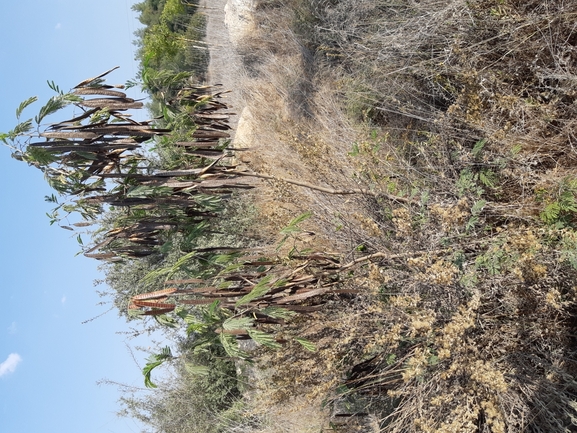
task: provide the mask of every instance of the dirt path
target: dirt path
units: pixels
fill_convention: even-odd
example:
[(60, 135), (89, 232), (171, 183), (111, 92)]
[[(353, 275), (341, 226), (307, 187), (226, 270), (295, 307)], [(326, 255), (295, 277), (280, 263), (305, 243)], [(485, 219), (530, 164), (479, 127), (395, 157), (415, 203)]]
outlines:
[[(236, 115), (230, 120), (233, 130), (231, 147), (248, 149), (236, 153), (236, 163), (249, 170), (278, 178), (292, 179), (326, 188), (343, 189), (355, 187), (351, 180), (351, 171), (347, 170), (346, 149), (339, 148), (336, 143), (343, 137), (334, 126), (330, 101), (322, 109), (323, 117), (304, 115), (305, 101), (313, 95), (305, 72), (306, 68), (301, 46), (283, 32), (274, 36), (283, 48), (279, 54), (273, 54), (266, 48), (271, 40), (263, 40), (254, 45), (255, 41), (272, 36), (256, 25), (255, 0), (202, 0), (200, 6), (205, 8), (208, 17), (206, 38), (210, 48), (208, 79), (210, 84), (223, 84), (223, 89), (230, 90), (225, 100)], [(341, 211), (348, 214), (358, 207), (355, 203), (343, 207), (343, 203), (352, 203), (351, 197), (328, 195), (306, 188), (297, 187), (282, 181), (268, 181), (252, 178), (253, 184), (268, 185), (254, 194), (254, 204), (259, 212), (259, 233), (272, 239), (294, 218), (306, 211), (312, 211), (316, 216), (316, 224), (302, 228), (318, 234), (315, 238), (307, 241), (316, 243), (315, 248), (331, 248), (336, 241), (349, 243), (348, 238), (335, 233), (332, 215)], [(258, 74), (245, 70), (241, 53), (248, 50), (257, 60)], [(323, 214), (326, 221), (319, 223)]]
[[(230, 124), (233, 128), (231, 148), (240, 148), (248, 150), (236, 152), (234, 162), (249, 170), (279, 175), (279, 165), (283, 165), (286, 158), (282, 157), (277, 153), (283, 147), (271, 147), (268, 141), (258, 134), (260, 123), (252, 116), (250, 108), (243, 96), (247, 94), (247, 82), (242, 62), (242, 56), (237, 49), (243, 37), (252, 30), (251, 11), (254, 7), (254, 0), (203, 0), (199, 5), (205, 8), (208, 17), (206, 38), (210, 47), (210, 57), (208, 75), (208, 84), (222, 84), (224, 90), (228, 90), (225, 101), (236, 115), (231, 118)], [(281, 194), (269, 181), (271, 188), (259, 189), (259, 193), (254, 195), (255, 206), (259, 209), (261, 225), (259, 229), (263, 235), (277, 236), (278, 226), (282, 226), (298, 213), (290, 204), (277, 202), (273, 199)], [(265, 182), (261, 179), (247, 177), (243, 181), (261, 185)], [(281, 213), (282, 218), (275, 218)], [(287, 175), (282, 171), (280, 175)]]
[[(210, 58), (208, 70), (208, 84), (221, 84), (225, 90), (230, 90), (235, 88), (234, 77), (238, 75), (240, 64), (239, 58), (234, 47), (231, 43), (228, 29), (225, 24), (225, 7), (228, 0), (201, 0), (200, 7), (206, 10), (207, 18), (206, 39), (209, 43), (210, 49)], [(231, 111), (238, 114), (230, 119), (234, 134), (242, 107), (238, 92), (232, 91), (226, 95), (225, 101), (229, 106)]]
[[(247, 32), (252, 29), (251, 11), (254, 7), (254, 0), (201, 0), (200, 8), (205, 8), (208, 19), (206, 33), (206, 39), (209, 43), (210, 49), (210, 57), (208, 71), (208, 84), (221, 84), (223, 89), (229, 92), (225, 96), (225, 101), (229, 106), (231, 112), (236, 114), (230, 118), (231, 134), (231, 148), (254, 148), (255, 140), (253, 133), (253, 120), (242, 93), (241, 77), (243, 76), (242, 56), (237, 52), (238, 43)], [(251, 160), (251, 152), (239, 152), (235, 156), (235, 163), (245, 163)], [(262, 182), (255, 178), (245, 178), (245, 182), (257, 184)]]

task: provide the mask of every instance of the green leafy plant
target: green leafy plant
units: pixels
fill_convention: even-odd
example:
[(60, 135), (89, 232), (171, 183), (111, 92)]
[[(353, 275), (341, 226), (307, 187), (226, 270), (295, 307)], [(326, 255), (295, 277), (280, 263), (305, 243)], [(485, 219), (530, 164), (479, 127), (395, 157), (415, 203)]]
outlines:
[(479, 216), (483, 209), (486, 205), (487, 202), (484, 200), (477, 200), (473, 205), (471, 209), (471, 216), (467, 222), (465, 227), (467, 231), (473, 229), (478, 222), (479, 220)]
[[(547, 224), (559, 227), (563, 227), (571, 223), (573, 216), (577, 211), (577, 200), (574, 198), (577, 193), (577, 179), (565, 178), (560, 184), (558, 189), (553, 197), (555, 201), (550, 201), (550, 197), (546, 197), (549, 202), (541, 212), (540, 215), (541, 220)], [(543, 200), (545, 200), (545, 195), (541, 195)]]
[(145, 382), (145, 386), (149, 388), (156, 388), (157, 386), (152, 382), (151, 378), (151, 374), (152, 370), (158, 367), (167, 361), (174, 359), (170, 347), (167, 346), (163, 348), (159, 354), (153, 354), (147, 359), (147, 363), (143, 369), (144, 380)]
[(299, 226), (300, 224), (312, 216), (312, 212), (308, 211), (300, 215), (289, 222), (289, 224), (280, 231), (280, 234), (284, 235), (282, 239), (279, 242), (277, 246), (277, 251), (280, 250), (287, 240), (303, 230)]
[(484, 147), (487, 142), (487, 139), (483, 139), (476, 142), (472, 150), (471, 149), (471, 154), (475, 157), (479, 156), (482, 151)]
[(479, 175), (469, 169), (465, 169), (460, 172), (459, 178), (455, 184), (458, 192), (459, 196), (466, 196), (470, 194), (475, 197), (479, 197), (483, 193), (483, 189), (478, 185)]

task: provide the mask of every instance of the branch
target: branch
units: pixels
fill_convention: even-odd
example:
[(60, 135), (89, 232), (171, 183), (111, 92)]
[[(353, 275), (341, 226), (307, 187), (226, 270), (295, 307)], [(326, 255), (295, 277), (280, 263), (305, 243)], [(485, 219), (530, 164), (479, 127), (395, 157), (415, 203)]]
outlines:
[(287, 183), (330, 194), (337, 195), (349, 195), (354, 194), (369, 195), (375, 197), (385, 197), (390, 200), (410, 204), (410, 203), (417, 204), (420, 203), (413, 199), (404, 197), (396, 196), (389, 194), (362, 189), (354, 189), (338, 190), (324, 187), (292, 179), (263, 174), (253, 173), (231, 170), (224, 170), (226, 172), (242, 176), (244, 176), (283, 181)]

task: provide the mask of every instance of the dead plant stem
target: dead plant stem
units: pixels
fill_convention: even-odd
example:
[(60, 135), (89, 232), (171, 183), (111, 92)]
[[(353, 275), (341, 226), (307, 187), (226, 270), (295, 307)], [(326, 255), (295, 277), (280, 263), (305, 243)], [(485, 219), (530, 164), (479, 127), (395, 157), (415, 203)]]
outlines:
[(385, 197), (390, 200), (405, 203), (416, 203), (416, 201), (410, 198), (403, 197), (371, 191), (366, 189), (353, 189), (339, 190), (331, 188), (328, 188), (292, 179), (281, 177), (256, 173), (251, 173), (231, 170), (227, 172), (242, 176), (254, 177), (271, 180), (276, 180), (322, 192), (334, 195), (350, 195), (355, 194), (368, 195), (376, 197)]

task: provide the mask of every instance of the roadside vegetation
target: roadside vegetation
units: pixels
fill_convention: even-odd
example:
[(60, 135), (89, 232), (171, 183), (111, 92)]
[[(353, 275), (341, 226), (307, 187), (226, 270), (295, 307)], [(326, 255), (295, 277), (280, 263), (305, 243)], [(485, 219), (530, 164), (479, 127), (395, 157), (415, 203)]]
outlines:
[[(141, 77), (127, 85), (140, 85), (151, 94), (150, 111), (159, 118), (153, 123), (132, 121), (125, 111), (142, 106), (103, 81), (110, 70), (65, 92), (50, 82), (56, 94), (30, 121), (19, 118), (36, 99), (27, 100), (17, 109), (18, 126), (0, 137), (15, 157), (42, 170), (57, 194), (46, 198), (56, 206), (50, 221), (75, 232), (85, 255), (102, 260), (110, 300), (128, 320), (142, 320), (142, 329), (164, 328), (174, 343), (151, 354), (143, 373), (151, 394), (125, 394), (120, 413), (140, 419), (155, 432), (281, 432), (334, 431), (439, 432), (569, 432), (577, 429), (576, 286), (577, 266), (575, 116), (577, 92), (577, 6), (563, 2), (467, 1), (257, 1), (253, 12), (254, 28), (237, 46), (244, 65), (238, 86), (252, 117), (254, 148), (247, 150), (246, 167), (239, 167), (230, 146), (227, 108), (220, 98), (222, 89), (202, 84), (208, 59), (204, 31), (206, 17), (194, 2), (147, 0), (135, 6), (145, 27), (138, 35)], [(69, 105), (82, 110), (71, 119), (44, 127), (43, 119)], [(156, 367), (170, 365), (157, 379)], [(251, 175), (267, 181), (257, 186)]]
[[(365, 293), (318, 316), (317, 327), (308, 322), (303, 332), (320, 350), (297, 360), (291, 350), (274, 352), (275, 365), (286, 366), (275, 376), (280, 402), (290, 395), (328, 396), (337, 404), (348, 398), (361, 403), (360, 413), (373, 413), (384, 431), (570, 431), (575, 428), (575, 287), (575, 181), (574, 150), (575, 46), (574, 9), (562, 2), (394, 2), (369, 0), (351, 2), (261, 1), (255, 11), (256, 29), (242, 45), (247, 69), (247, 101), (262, 124), (275, 125), (275, 136), (265, 143), (283, 143), (285, 155), (309, 173), (307, 181), (367, 188), (375, 194), (341, 200), (316, 195), (306, 205), (317, 216), (317, 232), (352, 256), (385, 253), (346, 282)], [(270, 127), (258, 134), (259, 140), (271, 134)]]

